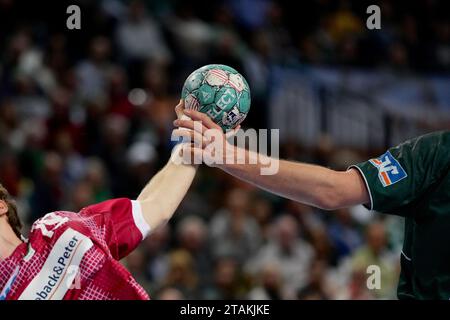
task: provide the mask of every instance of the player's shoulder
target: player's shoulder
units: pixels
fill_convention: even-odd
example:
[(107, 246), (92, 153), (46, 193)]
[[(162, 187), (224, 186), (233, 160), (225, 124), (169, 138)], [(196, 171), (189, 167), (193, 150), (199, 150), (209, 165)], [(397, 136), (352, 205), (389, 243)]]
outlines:
[(445, 130), (447, 131), (441, 131), (440, 134), (442, 141), (442, 146), (446, 148), (449, 152), (450, 148), (450, 130)]
[(424, 134), (416, 138), (406, 141), (406, 143), (413, 144), (421, 144), (430, 147), (434, 147), (438, 146), (443, 147), (450, 148), (450, 131), (448, 130), (444, 130), (442, 131), (436, 131)]
[(124, 208), (128, 208), (131, 204), (131, 200), (128, 198), (114, 198), (112, 199), (107, 200), (94, 204), (90, 205), (80, 210), (80, 212), (87, 212), (91, 211), (99, 213), (104, 212), (110, 211), (113, 209)]
[(397, 146), (392, 148), (391, 150), (394, 154), (401, 153), (405, 155), (404, 152), (410, 153), (413, 155), (432, 156), (430, 155), (440, 154), (445, 155), (450, 153), (450, 131), (438, 131), (432, 132), (415, 137), (405, 141)]
[(415, 163), (416, 167), (429, 168), (423, 170), (424, 173), (429, 172), (432, 167), (432, 171), (439, 175), (444, 172), (446, 172), (450, 165), (450, 130), (444, 131), (437, 131), (425, 134), (416, 138), (407, 141), (393, 150), (393, 154), (401, 159), (401, 161), (406, 162)]

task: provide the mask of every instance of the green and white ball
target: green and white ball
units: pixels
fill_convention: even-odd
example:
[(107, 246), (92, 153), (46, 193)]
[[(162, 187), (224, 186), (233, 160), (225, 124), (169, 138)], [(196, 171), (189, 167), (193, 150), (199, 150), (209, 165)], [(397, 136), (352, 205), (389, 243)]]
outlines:
[(185, 108), (197, 110), (208, 115), (216, 123), (221, 126), (224, 132), (230, 129), (237, 127), (245, 118), (249, 111), (251, 102), (249, 85), (243, 76), (234, 69), (226, 65), (212, 64), (199, 68), (189, 75), (184, 84), (182, 91), (182, 98), (185, 102)]

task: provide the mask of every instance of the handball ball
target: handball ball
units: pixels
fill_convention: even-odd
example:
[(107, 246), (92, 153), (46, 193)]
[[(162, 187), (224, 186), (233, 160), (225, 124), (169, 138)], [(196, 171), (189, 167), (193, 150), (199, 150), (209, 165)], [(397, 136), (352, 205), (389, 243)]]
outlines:
[(251, 102), (249, 85), (243, 76), (234, 69), (226, 65), (212, 64), (199, 68), (189, 75), (184, 84), (182, 91), (182, 98), (184, 101), (186, 109), (193, 109), (206, 114), (225, 131), (233, 129), (239, 125), (245, 118), (249, 111)]

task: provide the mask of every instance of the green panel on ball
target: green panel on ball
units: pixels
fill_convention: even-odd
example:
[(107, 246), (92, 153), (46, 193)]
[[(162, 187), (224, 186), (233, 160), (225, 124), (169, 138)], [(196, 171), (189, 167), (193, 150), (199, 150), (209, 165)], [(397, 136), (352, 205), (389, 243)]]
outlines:
[(210, 104), (214, 102), (215, 94), (215, 90), (210, 86), (206, 84), (203, 84), (199, 89), (197, 93), (197, 97), (199, 100), (201, 105), (205, 105)]
[(239, 111), (242, 113), (246, 113), (249, 111), (251, 102), (250, 96), (249, 92), (245, 91), (243, 91), (239, 99)]

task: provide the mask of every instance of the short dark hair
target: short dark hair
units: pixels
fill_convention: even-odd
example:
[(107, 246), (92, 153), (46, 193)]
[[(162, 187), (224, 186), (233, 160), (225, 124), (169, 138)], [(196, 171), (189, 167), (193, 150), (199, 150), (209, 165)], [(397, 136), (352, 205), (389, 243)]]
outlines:
[(7, 204), (8, 208), (7, 216), (8, 220), (9, 223), (15, 234), (20, 238), (21, 236), (21, 230), (23, 226), (23, 225), (19, 217), (17, 212), (17, 208), (16, 204), (14, 200), (10, 195), (6, 188), (5, 188), (0, 183), (0, 200), (2, 200)]

